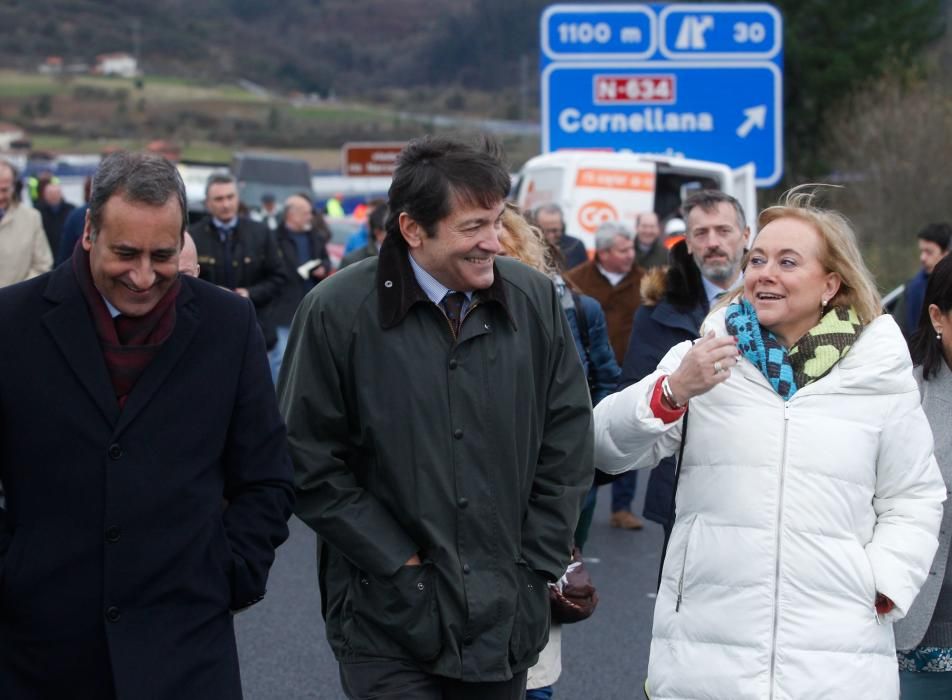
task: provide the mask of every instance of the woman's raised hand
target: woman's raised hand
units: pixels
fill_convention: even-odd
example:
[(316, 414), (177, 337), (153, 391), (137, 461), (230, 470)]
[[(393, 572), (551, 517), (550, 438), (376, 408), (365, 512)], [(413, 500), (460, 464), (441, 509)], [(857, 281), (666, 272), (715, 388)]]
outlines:
[(731, 368), (735, 366), (739, 360), (739, 351), (734, 336), (718, 337), (712, 331), (696, 342), (683, 358), (679, 367), (668, 377), (668, 385), (674, 398), (679, 405), (687, 403), (691, 398), (705, 393), (728, 378), (731, 373)]

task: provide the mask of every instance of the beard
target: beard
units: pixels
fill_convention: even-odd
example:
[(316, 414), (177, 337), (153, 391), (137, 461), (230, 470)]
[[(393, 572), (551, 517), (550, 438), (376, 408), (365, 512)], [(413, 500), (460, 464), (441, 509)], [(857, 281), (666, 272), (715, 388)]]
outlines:
[(740, 251), (736, 256), (732, 257), (724, 251), (720, 249), (707, 252), (712, 253), (723, 254), (726, 260), (722, 261), (705, 260), (702, 256), (695, 254), (694, 259), (703, 276), (710, 281), (716, 283), (724, 283), (729, 282), (736, 276), (739, 271), (740, 264), (743, 251)]

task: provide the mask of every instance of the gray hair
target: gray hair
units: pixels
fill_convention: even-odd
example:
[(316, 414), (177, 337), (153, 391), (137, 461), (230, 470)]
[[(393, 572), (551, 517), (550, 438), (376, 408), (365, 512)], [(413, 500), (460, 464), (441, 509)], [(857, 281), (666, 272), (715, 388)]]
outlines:
[(158, 154), (118, 151), (103, 158), (93, 179), (89, 204), (90, 236), (94, 241), (101, 226), (104, 207), (109, 199), (118, 193), (125, 201), (158, 207), (165, 205), (173, 196), (178, 201), (182, 216), (181, 232), (188, 226), (185, 184), (175, 166)]
[(220, 172), (214, 172), (207, 178), (205, 188), (205, 196), (208, 197), (209, 191), (213, 185), (220, 184), (235, 184), (236, 180), (234, 176), (228, 173)]
[(540, 214), (557, 214), (564, 223), (564, 214), (562, 208), (557, 204), (551, 201), (550, 203), (542, 204), (533, 211), (532, 216), (533, 221), (537, 221)]
[(694, 192), (682, 203), (681, 209), (682, 217), (687, 224), (690, 211), (697, 207), (708, 213), (715, 212), (721, 203), (726, 203), (734, 208), (738, 227), (741, 233), (747, 228), (747, 220), (741, 203), (734, 197), (720, 190), (707, 189)]
[(628, 240), (634, 240), (634, 233), (620, 222), (612, 221), (601, 223), (594, 234), (596, 251), (600, 251), (607, 250), (613, 247), (616, 237), (622, 237)]

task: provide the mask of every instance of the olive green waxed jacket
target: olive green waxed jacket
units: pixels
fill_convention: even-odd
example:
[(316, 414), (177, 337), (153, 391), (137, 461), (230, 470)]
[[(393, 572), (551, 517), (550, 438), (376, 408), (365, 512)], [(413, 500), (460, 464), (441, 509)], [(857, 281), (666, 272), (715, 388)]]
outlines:
[[(298, 516), (319, 534), (319, 577), (328, 638), (338, 659), (396, 658), (414, 661), (427, 672), (474, 682), (505, 680), (530, 666), (547, 640), (549, 617), (547, 581), (560, 577), (567, 565), (580, 504), (593, 479), (592, 415), (585, 378), (552, 282), (512, 259), (496, 259), (494, 285), (475, 294), (457, 340), (441, 309), (427, 298), (414, 278), (404, 243), (387, 239), (378, 256), (351, 266), (318, 285), (304, 300), (294, 320), (278, 388), (295, 468)], [(421, 567), (403, 566), (415, 552), (424, 560)]]

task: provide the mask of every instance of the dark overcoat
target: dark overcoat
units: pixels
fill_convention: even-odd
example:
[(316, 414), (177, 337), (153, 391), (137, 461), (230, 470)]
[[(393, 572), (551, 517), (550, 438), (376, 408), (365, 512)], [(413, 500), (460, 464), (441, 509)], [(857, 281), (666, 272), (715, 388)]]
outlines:
[[(288, 277), (280, 255), (276, 239), (265, 225), (240, 216), (231, 240), (232, 288), (245, 288), (255, 307), (268, 349), (274, 346), (277, 338), (271, 310), (274, 301), (288, 282)], [(224, 256), (225, 250), (211, 218), (207, 217), (189, 226), (189, 231), (195, 241), (201, 278), (216, 285), (229, 287), (229, 277), (227, 273)]]
[(0, 291), (0, 322), (5, 340), (0, 345), (0, 479), (6, 492), (6, 508), (0, 510), (0, 698), (240, 699), (241, 691), (231, 611), (261, 599), (276, 547), (285, 539), (292, 504), (291, 475), (282, 420), (277, 411), (263, 343), (250, 302), (204, 282), (183, 277), (174, 330), (136, 384), (120, 412), (90, 315), (69, 262), (45, 275)]
[[(305, 299), (295, 318), (278, 386), (298, 485), (297, 515), (320, 535), (320, 582), (329, 643), (340, 660), (398, 659), (413, 663), (429, 673), (470, 682), (504, 681), (532, 665), (548, 639), (549, 601), (547, 582), (559, 579), (568, 564), (579, 507), (594, 478), (591, 403), (573, 340), (551, 280), (514, 260), (496, 258), (493, 286), (477, 292), (456, 336), (445, 315), (417, 284), (403, 239), (390, 237), (384, 241), (379, 256), (356, 263), (319, 284)], [(403, 565), (416, 552), (424, 562), (420, 567)]]

